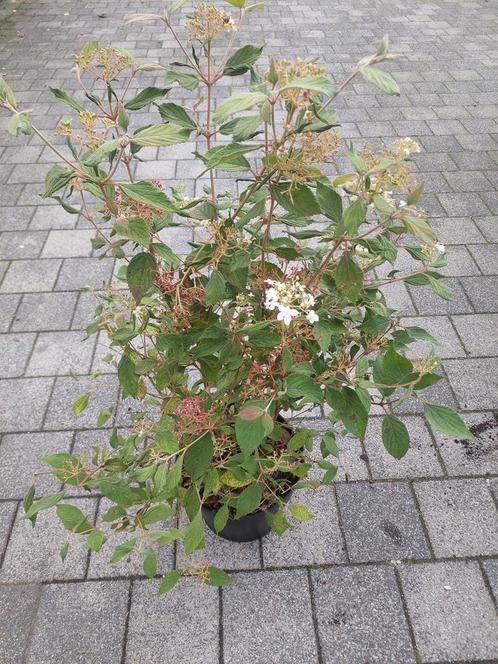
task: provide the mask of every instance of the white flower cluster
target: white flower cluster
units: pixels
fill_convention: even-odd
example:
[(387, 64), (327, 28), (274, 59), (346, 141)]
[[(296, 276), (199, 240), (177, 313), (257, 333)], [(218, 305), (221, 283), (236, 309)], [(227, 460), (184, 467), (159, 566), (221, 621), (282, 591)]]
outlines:
[(282, 282), (271, 280), (266, 280), (267, 288), (265, 300), (265, 308), (271, 311), (278, 309), (277, 320), (282, 321), (285, 325), (289, 325), (293, 319), (301, 314), (306, 315), (308, 322), (312, 324), (318, 321), (319, 317), (313, 309), (315, 303), (315, 299), (312, 294), (307, 291), (304, 285), (299, 280), (296, 276), (292, 281), (286, 282)]

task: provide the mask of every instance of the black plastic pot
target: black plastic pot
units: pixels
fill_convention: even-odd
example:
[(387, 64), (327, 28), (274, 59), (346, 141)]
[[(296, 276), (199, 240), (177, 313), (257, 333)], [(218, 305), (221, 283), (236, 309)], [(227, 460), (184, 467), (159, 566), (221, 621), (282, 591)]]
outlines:
[[(210, 529), (222, 538), (232, 541), (239, 542), (248, 542), (262, 538), (269, 533), (271, 529), (266, 516), (266, 512), (275, 513), (278, 509), (278, 505), (273, 505), (265, 511), (259, 510), (251, 514), (244, 516), (239, 519), (229, 518), (227, 523), (223, 529), (217, 534), (214, 525), (214, 518), (217, 510), (203, 506), (202, 513), (205, 522)], [(287, 502), (290, 498), (293, 490), (289, 490), (282, 498)]]

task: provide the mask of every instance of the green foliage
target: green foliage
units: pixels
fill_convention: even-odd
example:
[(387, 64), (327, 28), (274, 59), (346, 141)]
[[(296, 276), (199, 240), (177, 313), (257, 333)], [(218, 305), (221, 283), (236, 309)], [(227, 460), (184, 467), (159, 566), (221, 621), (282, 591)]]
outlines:
[[(437, 270), (445, 266), (444, 253), (423, 210), (417, 207), (421, 191), (410, 169), (411, 155), (420, 148), (408, 137), (382, 148), (340, 146), (334, 101), (346, 83), (360, 76), (387, 94), (400, 94), (394, 79), (380, 67), (390, 56), (385, 38), (375, 53), (362, 59), (343, 83), (336, 88), (315, 61), (274, 60), (266, 71), (257, 64), (263, 48), (249, 43), (226, 51), (216, 39), (238, 29), (247, 12), (261, 9), (262, 2), (247, 6), (245, 0), (229, 0), (223, 10), (214, 9), (207, 31), (203, 5), (186, 16), (189, 39), (183, 62), (171, 62), (164, 73), (164, 87), (146, 86), (142, 74), (166, 69), (155, 63), (136, 64), (128, 53), (89, 41), (76, 57), (76, 72), (94, 80), (77, 99), (54, 87), (54, 96), (79, 115), (58, 124), (57, 133), (65, 137), (68, 159), (49, 168), (42, 197), (52, 197), (69, 213), (83, 215), (98, 230), (92, 245), (97, 254), (121, 261), (112, 286), (99, 291), (95, 319), (86, 332), (108, 336), (111, 350), (106, 360), (116, 369), (122, 397), (135, 400), (132, 426), (125, 430), (109, 429), (109, 445), (95, 444), (83, 454), (63, 452), (48, 454), (43, 460), (60, 485), (100, 493), (112, 504), (95, 523), (74, 505), (63, 503), (64, 491), (38, 498), (32, 486), (23, 501), (26, 518), (34, 525), (40, 511), (54, 507), (70, 538), (83, 536), (92, 552), (108, 548), (112, 564), (136, 555), (149, 579), (162, 574), (157, 548), (181, 541), (187, 556), (204, 546), (203, 506), (214, 510), (214, 529), (220, 533), (227, 523), (263, 509), (274, 532), (282, 535), (294, 520), (306, 521), (313, 516), (302, 502), (286, 502), (291, 489), (318, 488), (335, 480), (340, 453), (339, 436), (348, 433), (364, 441), (371, 407), (383, 408), (382, 443), (396, 460), (409, 453), (410, 441), (405, 424), (392, 413), (393, 406), (416, 395), (430, 427), (456, 438), (472, 438), (470, 431), (451, 408), (424, 402), (424, 389), (439, 381), (436, 340), (419, 327), (403, 325), (386, 300), (383, 286), (398, 283), (429, 287), (445, 300), (452, 296)], [(196, 143), (195, 159), (206, 184), (195, 196), (163, 178), (134, 181), (135, 170), (147, 147), (161, 147), (165, 157), (187, 139)], [(7, 129), (13, 134), (43, 133), (31, 124), (29, 109), (18, 108), (14, 93), (0, 76), (0, 105), (11, 114)], [(195, 575), (209, 585), (222, 586), (232, 581), (222, 570), (199, 563), (163, 575), (158, 592), (171, 591), (183, 574)], [(320, 407), (327, 403), (329, 425), (315, 445), (316, 432), (285, 421), (282, 414)], [(185, 0), (173, 0), (162, 14), (127, 16), (126, 22), (155, 21), (170, 29)], [(351, 161), (348, 170), (331, 181), (324, 166), (341, 148)], [(215, 88), (226, 77), (244, 77), (247, 85), (219, 103)], [(148, 108), (158, 114), (151, 124), (130, 129), (133, 112)], [(410, 360), (409, 345), (422, 340), (435, 346), (427, 357)], [(94, 385), (72, 402), (75, 417), (88, 409)], [(95, 417), (98, 428), (109, 424), (115, 408), (106, 405)], [(181, 253), (176, 250), (175, 234), (188, 234), (192, 241)], [(219, 180), (229, 173), (239, 194), (231, 195)], [(177, 527), (167, 527), (178, 506), (185, 512)], [(399, 269), (407, 255), (415, 266), (409, 273)], [(62, 543), (61, 557), (68, 554), (69, 542)], [(115, 533), (121, 533), (121, 544), (111, 544)]]

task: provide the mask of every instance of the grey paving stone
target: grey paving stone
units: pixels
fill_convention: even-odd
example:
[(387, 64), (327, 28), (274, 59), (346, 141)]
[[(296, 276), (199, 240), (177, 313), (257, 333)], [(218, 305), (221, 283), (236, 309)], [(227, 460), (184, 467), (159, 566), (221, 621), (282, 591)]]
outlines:
[(22, 376), (32, 348), (35, 340), (35, 335), (27, 333), (23, 334), (20, 333), (16, 334), (8, 334), (0, 335), (0, 375), (5, 378), (10, 378)]
[[(449, 382), (441, 368), (439, 366), (434, 372), (443, 376), (442, 380), (435, 384), (425, 389), (423, 393), (425, 400), (432, 403), (443, 404), (453, 408), (457, 408), (457, 404), (453, 395), (453, 392)], [(414, 399), (407, 400), (399, 404), (393, 405), (392, 410), (397, 414), (415, 414), (423, 412), (422, 404)]]
[(484, 479), (469, 479), (465, 480), (431, 481), (415, 483), (415, 490), (436, 556), (441, 557), (484, 555), (492, 555), (498, 553), (498, 514)]
[(9, 328), (20, 301), (20, 296), (13, 294), (0, 294), (0, 333), (7, 332)]
[(447, 470), (450, 475), (483, 475), (496, 473), (498, 468), (498, 426), (496, 418), (492, 412), (462, 414), (462, 417), (476, 438), (476, 442), (452, 438), (438, 432), (434, 432), (437, 444)]
[(491, 188), (491, 184), (484, 174), (478, 171), (459, 171), (447, 173), (445, 176), (452, 188), (456, 192), (474, 192), (487, 191)]
[(404, 566), (401, 570), (402, 583), (417, 646), (423, 662), (493, 660), (498, 657), (498, 620), (490, 597), (484, 583), (477, 563), (472, 561), (457, 561), (441, 563), (428, 563)]
[(89, 256), (92, 250), (91, 241), (95, 234), (93, 230), (53, 230), (49, 232), (41, 257), (50, 258), (56, 257), (58, 258), (81, 257)]
[(422, 317), (402, 318), (401, 323), (405, 326), (414, 326), (421, 327), (434, 337), (440, 343), (434, 347), (430, 342), (421, 341), (410, 345), (407, 354), (410, 357), (420, 357), (427, 356), (433, 349), (439, 357), (443, 358), (464, 357), (465, 353), (458, 337), (449, 318), (442, 316), (433, 316), (429, 317)]
[[(451, 288), (453, 292), (453, 296), (451, 300), (444, 300), (433, 292), (429, 286), (409, 286), (408, 289), (412, 297), (419, 314), (424, 315), (437, 315), (457, 313), (469, 313), (473, 311), (473, 307), (457, 279), (447, 279), (443, 282)], [(468, 280), (473, 278), (466, 278)]]
[[(185, 555), (182, 544), (178, 541), (176, 551), (176, 565), (181, 569), (197, 563), (207, 563), (226, 570), (245, 569), (257, 569), (261, 567), (260, 545), (259, 540), (242, 543), (228, 541), (218, 536), (206, 526), (204, 526), (205, 546), (203, 550), (198, 550), (189, 556)], [(180, 518), (180, 528), (186, 527), (187, 523), (186, 515), (182, 512)]]
[(498, 355), (498, 314), (475, 314), (471, 315), (459, 315), (452, 318), (455, 327), (461, 339), (468, 354), (475, 357), (494, 355)]
[(0, 258), (19, 259), (35, 258), (39, 256), (46, 239), (46, 233), (39, 231), (3, 232), (0, 237)]
[(18, 506), (18, 502), (0, 502), (0, 560), (3, 555), (7, 544), (7, 542)]
[[(76, 225), (77, 215), (68, 213), (59, 205), (55, 206), (46, 206), (38, 207), (30, 223), (30, 229), (37, 230), (68, 229), (72, 229)], [(54, 241), (49, 234), (47, 245), (51, 243), (53, 247)], [(70, 253), (66, 253), (62, 256), (67, 257)]]
[(498, 216), (487, 216), (485, 217), (475, 217), (474, 221), (486, 239), (491, 242), (498, 242)]
[(76, 303), (77, 293), (65, 292), (63, 293), (49, 293), (25, 294), (17, 311), (12, 326), (12, 331), (41, 331), (64, 330), (69, 328)]
[(316, 607), (318, 630), (322, 656), (324, 664), (357, 664), (361, 662), (384, 664), (410, 663), (415, 661), (411, 646), (410, 637), (397, 584), (393, 570), (388, 566), (343, 567), (312, 571), (312, 584)]
[(55, 584), (44, 586), (42, 591), (39, 610), (26, 660), (27, 664), (85, 664), (101, 662), (108, 664), (117, 664), (121, 661), (122, 643), (124, 639), (129, 587), (129, 582), (109, 581), (68, 584)]
[(0, 587), (0, 661), (4, 661), (10, 664), (23, 664), (23, 655), (29, 639), (30, 627), (37, 605), (40, 589), (34, 585), (5, 585)]
[(0, 207), (0, 231), (16, 231), (25, 230), (28, 226), (31, 218), (36, 208), (32, 207)]
[(88, 292), (81, 292), (79, 295), (78, 300), (71, 325), (72, 329), (78, 329), (83, 330), (93, 321), (96, 308), (99, 302), (94, 293)]
[(365, 483), (341, 484), (336, 487), (340, 513), (347, 548), (351, 562), (367, 562), (379, 560), (429, 558), (429, 551), (413, 497), (407, 484), (390, 482), (371, 484)]
[(314, 516), (311, 520), (304, 522), (299, 522), (290, 516), (291, 527), (281, 536), (271, 533), (262, 540), (264, 566), (270, 566), (275, 567), (296, 565), (296, 560), (301, 564), (317, 564), (347, 562), (346, 553), (339, 525), (336, 500), (332, 486), (327, 486), (316, 490), (305, 491), (301, 490), (294, 493), (291, 501), (305, 505)]
[(498, 407), (498, 358), (474, 359), (469, 359), (463, 360), (448, 360), (444, 362), (444, 367), (456, 396), (458, 403), (462, 410), (490, 410)]
[(470, 276), (480, 274), (479, 268), (469, 252), (466, 246), (460, 245), (446, 246), (446, 254), (447, 266), (441, 269), (441, 273), (445, 276), (449, 277), (464, 276)]
[(0, 291), (8, 293), (38, 292), (51, 290), (57, 277), (61, 264), (60, 260), (51, 259), (49, 260), (20, 260), (11, 262), (7, 270), (1, 285)]
[(41, 424), (46, 406), (50, 397), (50, 390), (53, 382), (52, 378), (27, 378), (25, 379), (14, 379), (0, 380), (0, 431), (9, 432), (32, 430), (38, 428)]
[(487, 245), (478, 245), (470, 246), (469, 250), (483, 274), (490, 275), (496, 275), (498, 272), (498, 244), (493, 245), (489, 244)]
[(248, 655), (254, 664), (264, 664), (277, 661), (281, 664), (293, 664), (297, 663), (314, 664), (318, 662), (317, 649), (313, 626), (307, 573), (303, 570), (234, 574), (234, 584), (223, 590), (223, 647), (225, 664), (247, 664)]
[(70, 373), (83, 374), (90, 370), (96, 338), (85, 339), (83, 333), (79, 331), (73, 332), (43, 332), (39, 334), (26, 371), (27, 376), (46, 375), (66, 375)]
[[(33, 528), (30, 522), (22, 517), (23, 512), (21, 510), (12, 531), (0, 573), (0, 582), (33, 582), (83, 578), (85, 573), (87, 558), (87, 549), (84, 537), (70, 536), (57, 516), (55, 509), (39, 512), (35, 528)], [(89, 520), (93, 520), (96, 507), (96, 499), (73, 499), (66, 501), (77, 506), (88, 516)], [(62, 562), (59, 552), (61, 546), (70, 539), (70, 547), (66, 559)]]
[[(143, 566), (143, 555), (137, 552), (116, 564), (110, 564), (110, 559), (115, 547), (135, 536), (133, 533), (117, 533), (108, 528), (106, 523), (101, 525), (106, 533), (108, 539), (101, 551), (97, 553), (91, 553), (88, 571), (88, 578), (94, 578), (120, 576), (144, 575)], [(174, 565), (174, 544), (166, 547), (155, 548), (158, 558), (158, 573), (163, 574), (170, 570)], [(114, 504), (106, 499), (101, 499), (98, 509), (98, 519)], [(174, 526), (174, 520), (172, 517), (170, 522), (155, 525), (154, 528), (165, 530)]]
[(486, 215), (489, 211), (482, 199), (478, 194), (472, 193), (441, 193), (438, 198), (447, 213), (451, 216), (480, 215)]
[(369, 460), (372, 475), (374, 479), (386, 479), (424, 477), (439, 477), (444, 474), (429, 432), (422, 417), (416, 416), (406, 416), (401, 418), (408, 430), (410, 437), (410, 448), (404, 457), (399, 460), (392, 457), (386, 450), (382, 442), (381, 427), (383, 418), (371, 418), (368, 425), (365, 446)]
[(79, 290), (90, 286), (99, 287), (103, 284), (107, 284), (111, 278), (114, 263), (114, 259), (82, 258), (71, 258), (64, 260), (55, 289), (56, 290)]
[(141, 581), (133, 583), (125, 660), (126, 664), (136, 664), (141, 661), (150, 664), (163, 664), (170, 661), (180, 664), (192, 664), (199, 661), (205, 664), (219, 664), (218, 611), (219, 602), (217, 590), (212, 587), (203, 586), (196, 578), (184, 578), (168, 594), (157, 596), (158, 582)]
[[(118, 391), (117, 380), (110, 376), (102, 376), (92, 381), (84, 375), (78, 382), (71, 377), (60, 377), (56, 379), (55, 385), (48, 409), (44, 428), (50, 430), (82, 428), (94, 428), (99, 412), (105, 407), (114, 407), (117, 400)], [(75, 418), (72, 412), (72, 404), (75, 399), (87, 391), (93, 392), (88, 406), (81, 415)], [(112, 425), (110, 420), (108, 426)]]
[[(71, 432), (57, 432), (47, 433), (33, 432), (21, 434), (10, 434), (4, 435), (0, 443), (0, 499), (23, 498), (27, 490), (35, 480), (35, 473), (49, 469), (41, 460), (42, 456), (57, 452), (69, 452), (72, 439)], [(37, 494), (56, 492), (60, 487), (60, 482), (51, 475), (43, 474), (36, 478)]]
[(382, 286), (382, 292), (384, 293), (388, 306), (394, 308), (402, 315), (412, 315), (416, 313), (408, 290), (405, 284), (401, 283), (393, 283)]
[(484, 560), (482, 563), (486, 575), (496, 602), (498, 603), (498, 559), (492, 559), (490, 560)]
[[(498, 277), (488, 276), (490, 277), (470, 277), (462, 278), (461, 282), (466, 293), (476, 311), (480, 313), (491, 312), (495, 312), (498, 308)], [(464, 313), (464, 311), (453, 311), (450, 313)]]
[(137, 164), (136, 178), (140, 180), (145, 179), (154, 179), (163, 180), (173, 178), (175, 174), (175, 161), (167, 160), (169, 161), (149, 161)]

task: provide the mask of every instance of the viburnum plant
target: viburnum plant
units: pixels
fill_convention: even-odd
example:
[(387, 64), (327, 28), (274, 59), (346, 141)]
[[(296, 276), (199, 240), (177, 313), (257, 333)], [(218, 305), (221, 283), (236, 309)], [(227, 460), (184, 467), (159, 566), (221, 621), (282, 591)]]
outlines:
[[(99, 304), (87, 334), (107, 333), (123, 394), (140, 402), (130, 430), (111, 428), (109, 444), (79, 455), (64, 452), (43, 458), (67, 489), (38, 498), (31, 487), (23, 507), (34, 525), (38, 512), (54, 506), (68, 532), (85, 537), (91, 551), (109, 550), (113, 530), (128, 538), (112, 550), (112, 563), (134, 554), (143, 555), (145, 575), (158, 575), (156, 548), (179, 541), (187, 555), (204, 546), (203, 506), (215, 511), (214, 527), (219, 533), (228, 522), (263, 509), (273, 530), (281, 535), (289, 526), (288, 515), (304, 521), (312, 516), (303, 504), (286, 500), (291, 489), (315, 488), (332, 483), (337, 470), (339, 450), (335, 435), (347, 432), (363, 441), (372, 405), (383, 414), (382, 437), (386, 450), (398, 460), (410, 449), (409, 433), (392, 408), (409, 398), (418, 401), (431, 427), (460, 438), (472, 438), (461, 418), (449, 408), (425, 401), (423, 390), (439, 381), (437, 354), (410, 360), (406, 353), (413, 341), (436, 341), (420, 327), (403, 325), (384, 297), (383, 287), (394, 282), (429, 286), (445, 300), (452, 296), (437, 270), (445, 265), (444, 252), (417, 201), (421, 193), (410, 170), (410, 159), (420, 148), (410, 137), (356, 151), (344, 145), (352, 165), (349, 172), (330, 176), (332, 160), (341, 147), (333, 101), (348, 83), (360, 75), (388, 94), (400, 94), (394, 79), (377, 65), (391, 58), (385, 38), (374, 55), (362, 59), (343, 83), (335, 87), (317, 61), (273, 59), (264, 72), (255, 69), (263, 48), (251, 45), (233, 48), (245, 15), (261, 8), (261, 3), (246, 7), (245, 0), (230, 0), (226, 11), (202, 2), (186, 17), (185, 38), (178, 36), (172, 17), (185, 2), (176, 0), (163, 15), (145, 14), (127, 17), (126, 22), (154, 21), (172, 33), (185, 59), (172, 65), (136, 64), (127, 52), (91, 41), (76, 57), (74, 70), (83, 92), (75, 99), (59, 88), (51, 91), (76, 112), (76, 120), (62, 120), (56, 129), (69, 150), (63, 154), (32, 124), (29, 111), (20, 109), (10, 88), (0, 79), (0, 105), (12, 113), (8, 129), (14, 134), (38, 134), (62, 159), (47, 172), (43, 197), (56, 199), (68, 213), (82, 215), (96, 230), (93, 248), (124, 262), (118, 276), (129, 288), (111, 286), (97, 292)], [(189, 199), (177, 185), (134, 179), (142, 148), (173, 145), (196, 139), (196, 155), (206, 176), (203, 193)], [(73, 487), (103, 494), (112, 504), (96, 523), (63, 499)], [(230, 582), (224, 571), (202, 563), (164, 574), (160, 592), (168, 591), (182, 575), (196, 575), (209, 584), (220, 585)], [(323, 405), (331, 425), (314, 447), (318, 433), (285, 418)], [(189, 226), (198, 234), (186, 256), (176, 254), (160, 232)], [(245, 76), (249, 87), (217, 102), (214, 90), (219, 81)], [(158, 109), (157, 123), (130, 131), (132, 114), (151, 105)], [(165, 69), (164, 87), (146, 87), (132, 96), (142, 73)], [(200, 96), (185, 105), (163, 99), (181, 88)], [(240, 193), (232, 195), (218, 186), (218, 178), (232, 178)], [(84, 410), (92, 396), (87, 391), (72, 404), (76, 416)], [(397, 270), (397, 257), (408, 258), (414, 267), (408, 273)], [(104, 408), (97, 419), (100, 427), (113, 416), (112, 408)], [(184, 508), (187, 518), (171, 523), (178, 504)]]

